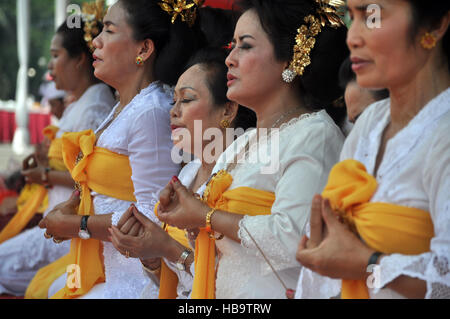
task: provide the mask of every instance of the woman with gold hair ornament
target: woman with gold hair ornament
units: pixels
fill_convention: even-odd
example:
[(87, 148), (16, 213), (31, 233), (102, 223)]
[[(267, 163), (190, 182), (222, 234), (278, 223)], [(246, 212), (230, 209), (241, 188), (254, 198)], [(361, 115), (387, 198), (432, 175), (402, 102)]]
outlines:
[(84, 31), (85, 24), (84, 16), (79, 16), (82, 28), (69, 28), (65, 22), (58, 29), (51, 42), (51, 57), (48, 68), (57, 88), (68, 92), (75, 97), (75, 101), (68, 105), (59, 122), (58, 127), (50, 126), (43, 131), (50, 145), (41, 156), (29, 156), (24, 162), (24, 169), (23, 173), (28, 183), (20, 198), (24, 197), (24, 202), (12, 220), (0, 233), (0, 294), (6, 294), (23, 296), (29, 283), (38, 270), (69, 252), (69, 242), (59, 245), (50, 240), (46, 240), (44, 230), (37, 227), (19, 234), (28, 222), (37, 212), (40, 206), (47, 202), (47, 208), (44, 212), (44, 218), (58, 204), (68, 198), (73, 190), (74, 182), (62, 159), (62, 135), (67, 132), (75, 132), (97, 128), (110, 112), (115, 104), (115, 100), (110, 88), (95, 77), (92, 65), (93, 59), (89, 44), (86, 40), (87, 35), (94, 37), (98, 35), (102, 27), (101, 21), (95, 20), (97, 30)]
[(236, 140), (220, 157), (201, 199), (195, 199), (176, 178), (161, 192), (158, 216), (164, 222), (182, 229), (201, 228), (195, 247), (195, 270), (192, 298), (224, 298), (228, 299), (251, 298), (291, 298), (301, 269), (295, 258), (296, 244), (303, 234), (308, 217), (311, 197), (324, 187), (329, 170), (337, 162), (344, 139), (342, 132), (324, 108), (332, 110), (333, 102), (342, 96), (337, 76), (340, 65), (348, 54), (345, 43), (346, 29), (335, 14), (326, 16), (315, 1), (259, 0), (247, 0), (237, 3), (244, 11), (237, 23), (230, 53), (226, 60), (228, 68), (228, 98), (255, 111), (257, 118), (257, 128), (248, 132)]
[(375, 0), (370, 2), (381, 10), (381, 24), (376, 28), (367, 28), (367, 1), (349, 0), (347, 4), (353, 21), (348, 34), (347, 43), (351, 52), (352, 69), (356, 72), (358, 85), (365, 88), (388, 88), (391, 98), (373, 104), (364, 111), (345, 143), (341, 156), (342, 162), (335, 166), (330, 174), (328, 183), (322, 195), (314, 198), (311, 214), (311, 233), (301, 241), (297, 257), (303, 268), (297, 292), (299, 298), (327, 298), (339, 295), (343, 298), (450, 298), (450, 138), (450, 100), (449, 43), (450, 3), (446, 1), (422, 1), (418, 0), (396, 1)]
[[(172, 24), (170, 15), (160, 7), (160, 1), (138, 0), (118, 0), (108, 11), (104, 19), (104, 28), (101, 34), (93, 40), (95, 75), (116, 89), (120, 96), (120, 101), (96, 132), (86, 131), (79, 134), (67, 134), (63, 136), (63, 149), (64, 159), (79, 189), (69, 200), (52, 211), (39, 225), (57, 239), (71, 239), (71, 249), (69, 254), (39, 271), (27, 290), (26, 298), (93, 298), (136, 299), (150, 280), (143, 272), (140, 261), (120, 254), (109, 241), (109, 227), (118, 224), (132, 203), (149, 219), (157, 221), (153, 211), (156, 195), (170, 177), (179, 172), (180, 166), (171, 160), (171, 148), (170, 112), (173, 90), (168, 86), (175, 84), (187, 60), (197, 49), (202, 41), (195, 23), (191, 27), (181, 19), (176, 19)], [(131, 233), (139, 233), (140, 229), (129, 224)], [(192, 7), (188, 18), (192, 16), (198, 7)]]

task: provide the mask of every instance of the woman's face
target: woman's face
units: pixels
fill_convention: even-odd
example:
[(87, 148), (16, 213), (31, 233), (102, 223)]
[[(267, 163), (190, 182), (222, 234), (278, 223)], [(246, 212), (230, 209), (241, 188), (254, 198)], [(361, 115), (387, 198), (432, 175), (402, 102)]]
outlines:
[(51, 42), (50, 53), (51, 51), (51, 58), (48, 65), (48, 69), (57, 89), (59, 90), (72, 91), (74, 90), (77, 84), (76, 78), (74, 75), (77, 69), (77, 65), (81, 62), (79, 59), (70, 57), (68, 52), (63, 46), (63, 38), (61, 34), (56, 34), (53, 38)]
[(229, 68), (228, 79), (228, 99), (253, 109), (258, 105), (260, 100), (265, 100), (270, 93), (275, 91), (283, 85), (282, 78), (282, 72), (287, 67), (287, 62), (281, 62), (276, 60), (273, 46), (268, 37), (267, 33), (263, 30), (258, 15), (252, 10), (247, 10), (240, 18), (236, 26), (233, 42), (233, 48), (226, 60), (226, 64)]
[[(200, 158), (201, 154), (197, 154), (193, 147), (198, 144), (202, 148), (211, 141), (203, 140), (204, 132), (208, 129), (213, 128), (220, 129), (220, 123), (223, 118), (225, 106), (220, 106), (214, 105), (213, 98), (206, 81), (208, 74), (199, 64), (193, 66), (181, 75), (175, 88), (174, 97), (174, 105), (170, 113), (171, 119), (172, 137), (176, 146), (184, 151), (195, 155)], [(190, 139), (184, 138), (189, 133)]]
[[(411, 40), (412, 9), (409, 3), (403, 0), (348, 0), (347, 4), (353, 21), (347, 36), (347, 43), (351, 53), (352, 67), (357, 76), (358, 83), (361, 87), (370, 88), (395, 88), (406, 84), (417, 74), (426, 62), (427, 55), (424, 49), (420, 47), (419, 35), (413, 40)], [(379, 27), (373, 24), (373, 17), (377, 18), (376, 13), (379, 12)], [(375, 5), (379, 11), (367, 10), (368, 5)]]
[(140, 49), (138, 43), (133, 37), (133, 31), (126, 18), (127, 14), (118, 1), (109, 9), (104, 19), (104, 27), (102, 32), (94, 39), (93, 43), (95, 48), (94, 55), (94, 61), (93, 65), (95, 69), (95, 76), (106, 83), (116, 88), (121, 84), (128, 81), (130, 75), (135, 74), (138, 67), (136, 64), (136, 58), (139, 54)]

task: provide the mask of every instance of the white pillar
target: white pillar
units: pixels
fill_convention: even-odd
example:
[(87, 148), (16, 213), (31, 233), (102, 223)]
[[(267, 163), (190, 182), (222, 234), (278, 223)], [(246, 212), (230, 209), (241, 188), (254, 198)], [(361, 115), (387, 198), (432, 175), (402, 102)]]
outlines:
[(68, 0), (55, 0), (55, 30), (65, 21), (67, 16), (67, 12)]
[(28, 87), (28, 74), (29, 46), (29, 27), (30, 23), (29, 6), (29, 0), (17, 0), (17, 21), (18, 43), (18, 48), (19, 68), (17, 80), (16, 95), (16, 111), (15, 117), (17, 127), (14, 136), (12, 145), (13, 151), (17, 154), (24, 154), (28, 152), (29, 144), (28, 119), (29, 118), (27, 105)]

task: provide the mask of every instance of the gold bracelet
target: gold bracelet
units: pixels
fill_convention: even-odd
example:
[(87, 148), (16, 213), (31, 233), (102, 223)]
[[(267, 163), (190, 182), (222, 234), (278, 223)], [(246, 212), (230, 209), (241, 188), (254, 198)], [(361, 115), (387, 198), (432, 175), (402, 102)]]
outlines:
[(161, 270), (162, 265), (160, 261), (160, 263), (159, 266), (155, 269), (153, 269), (153, 270), (149, 268), (144, 264), (142, 260), (140, 260), (141, 263), (144, 270), (149, 273), (159, 277)]
[(211, 221), (212, 215), (217, 211), (214, 207), (206, 216), (206, 226), (205, 230), (207, 231), (209, 236), (211, 239), (220, 240), (224, 238), (224, 235), (220, 235), (217, 239), (214, 235), (214, 231), (212, 229)]

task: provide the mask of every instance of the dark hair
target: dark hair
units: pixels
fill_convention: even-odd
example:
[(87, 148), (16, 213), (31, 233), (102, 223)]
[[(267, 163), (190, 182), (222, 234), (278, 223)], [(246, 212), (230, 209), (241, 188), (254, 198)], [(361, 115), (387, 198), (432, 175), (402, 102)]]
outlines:
[[(307, 66), (303, 75), (297, 77), (293, 84), (297, 86), (305, 106), (313, 110), (324, 109), (332, 116), (336, 123), (340, 124), (345, 116), (345, 108), (335, 106), (335, 102), (343, 96), (343, 89), (339, 86), (338, 75), (339, 68), (342, 62), (349, 54), (346, 42), (347, 27), (343, 26), (336, 29), (326, 25), (316, 38), (316, 43), (310, 55), (311, 64)], [(293, 49), (298, 28), (305, 24), (304, 18), (311, 14), (317, 16), (318, 4), (313, 0), (239, 0), (236, 6), (244, 11), (254, 10), (258, 16), (262, 26), (269, 38), (274, 48), (275, 56), (278, 61), (290, 62), (293, 57)]]
[[(93, 61), (92, 53), (89, 48), (87, 43), (84, 38), (85, 36), (84, 27), (84, 23), (80, 16), (79, 19), (81, 23), (80, 27), (69, 28), (67, 22), (62, 23), (55, 33), (58, 34), (62, 37), (62, 46), (66, 49), (68, 53), (71, 58), (79, 57), (80, 55), (85, 54), (88, 60), (88, 64), (93, 75), (94, 69), (92, 65)], [(102, 23), (98, 22), (99, 33), (102, 31), (103, 27)]]
[(214, 47), (221, 48), (229, 44), (232, 40), (236, 22), (234, 18), (233, 11), (224, 9), (208, 7), (202, 7), (199, 11), (200, 27), (205, 37), (206, 42), (208, 47)]
[(151, 39), (154, 43), (156, 49), (155, 56), (154, 73), (155, 79), (170, 85), (175, 85), (178, 78), (181, 74), (184, 66), (191, 55), (205, 43), (204, 37), (199, 28), (198, 21), (191, 27), (179, 17), (171, 24), (171, 17), (167, 12), (163, 11), (159, 5), (161, 1), (157, 0), (120, 0), (118, 2), (127, 13), (127, 21), (133, 30), (135, 40), (140, 41), (147, 39)]
[[(352, 64), (349, 56), (347, 59), (345, 59), (341, 66), (339, 70), (339, 84), (342, 89), (345, 90), (348, 84), (352, 82), (356, 82), (356, 75), (353, 71), (351, 67)], [(373, 98), (377, 101), (385, 99), (389, 97), (390, 95), (389, 90), (385, 89), (381, 89), (377, 90), (370, 89), (369, 91)]]
[(356, 81), (356, 75), (353, 71), (351, 67), (352, 63), (349, 57), (348, 58), (344, 60), (340, 67), (339, 72), (339, 85), (344, 91), (348, 84), (354, 81)]
[[(450, 10), (450, 1), (437, 1), (415, 0), (408, 0), (411, 5), (412, 9), (412, 27), (411, 34), (413, 38), (417, 35), (421, 28), (431, 28), (435, 27)], [(444, 54), (447, 58), (447, 62), (449, 73), (450, 71), (450, 36), (448, 28), (442, 40)]]
[[(230, 101), (227, 97), (227, 93), (228, 89), (227, 84), (227, 74), (228, 70), (225, 64), (225, 60), (228, 53), (225, 49), (208, 47), (210, 48), (205, 48), (199, 51), (190, 59), (185, 68), (187, 70), (193, 66), (198, 65), (207, 73), (206, 82), (208, 88), (213, 98), (213, 103), (217, 106), (222, 106)], [(246, 129), (256, 127), (256, 114), (251, 110), (243, 106), (239, 105), (238, 112), (232, 126), (236, 128)]]

